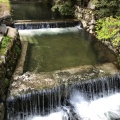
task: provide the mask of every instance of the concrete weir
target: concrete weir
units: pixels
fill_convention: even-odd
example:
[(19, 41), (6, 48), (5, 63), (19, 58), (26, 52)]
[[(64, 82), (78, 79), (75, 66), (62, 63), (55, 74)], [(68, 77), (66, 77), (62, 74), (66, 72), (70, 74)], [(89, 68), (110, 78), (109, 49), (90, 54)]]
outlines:
[(18, 20), (14, 21), (14, 27), (20, 30), (29, 29), (35, 29), (50, 28), (58, 28), (67, 27), (71, 27), (79, 25), (79, 21), (75, 19), (71, 20), (59, 20), (53, 21), (55, 20), (43, 21), (39, 21), (25, 20)]
[[(33, 120), (32, 117), (35, 116), (43, 116), (43, 117), (50, 114), (52, 110), (52, 112), (56, 112), (59, 106), (64, 112), (67, 112), (65, 108), (66, 107), (68, 107), (68, 111), (69, 110), (67, 119), (63, 119), (63, 118), (60, 120), (69, 120), (69, 118), (72, 120), (75, 118), (75, 120), (77, 120), (78, 116), (72, 116), (79, 113), (75, 111), (74, 110), (75, 105), (73, 104), (74, 106), (71, 104), (79, 99), (72, 100), (71, 101), (71, 96), (73, 93), (76, 94), (81, 94), (81, 98), (80, 99), (83, 99), (84, 97), (84, 101), (92, 101), (112, 95), (120, 92), (120, 75), (116, 75), (114, 76), (104, 77), (91, 80), (84, 81), (76, 82), (68, 86), (64, 85), (57, 86), (50, 89), (36, 90), (34, 90), (26, 94), (21, 95), (16, 97), (9, 97), (7, 100), (7, 119), (10, 120), (28, 120), (28, 119), (31, 115), (31, 119), (29, 120)], [(75, 78), (78, 80), (79, 81), (79, 78)], [(80, 116), (82, 113), (80, 110), (81, 113)], [(113, 113), (115, 112), (113, 111), (112, 111)], [(120, 117), (118, 116), (117, 116), (118, 118)], [(46, 119), (48, 120), (50, 118)], [(85, 119), (80, 119), (83, 120)]]
[(23, 94), (28, 93), (34, 90), (50, 89), (51, 88), (58, 86), (62, 84), (66, 85), (70, 85), (76, 82), (83, 81), (84, 81), (101, 77), (108, 76), (112, 75), (119, 74), (119, 70), (117, 70), (115, 65), (111, 63), (107, 63), (94, 66), (92, 65), (76, 66), (78, 67), (67, 68), (62, 70), (58, 70), (50, 72), (44, 72), (36, 73), (35, 71), (33, 72), (29, 72), (23, 73), (23, 71), (25, 59), (28, 43), (27, 41), (22, 41), (22, 39), (21, 38), (22, 44), (22, 51), (21, 56), (19, 60), (11, 81), (12, 81), (10, 86), (9, 89), (10, 90), (9, 97), (15, 96), (19, 96)]
[[(28, 44), (28, 40), (24, 39), (24, 36), (20, 38), (22, 43), (22, 51), (21, 56), (18, 63), (15, 71), (12, 77), (12, 81), (9, 89), (10, 91), (9, 97), (10, 96), (18, 96), (22, 94), (27, 93), (34, 90), (38, 90), (51, 88), (64, 84), (66, 85), (71, 84), (77, 81), (77, 82), (83, 80), (88, 80), (97, 78), (110, 75), (118, 74), (119, 72), (119, 70), (117, 70), (115, 65), (111, 63), (107, 63), (95, 65), (88, 65), (66, 68), (59, 70), (48, 72), (42, 72), (36, 73), (36, 71), (23, 73), (25, 59), (27, 51)], [(26, 22), (29, 23), (31, 23), (31, 21), (26, 21), (22, 22), (18, 21), (20, 23), (26, 24)], [(74, 20), (75, 24), (78, 24), (78, 21)], [(63, 21), (61, 22), (65, 23), (67, 22)], [(35, 24), (37, 22), (36, 20)], [(70, 22), (69, 20), (68, 24)], [(56, 21), (51, 21), (54, 22)], [(73, 23), (72, 21), (71, 23)], [(23, 31), (24, 33), (24, 30)]]

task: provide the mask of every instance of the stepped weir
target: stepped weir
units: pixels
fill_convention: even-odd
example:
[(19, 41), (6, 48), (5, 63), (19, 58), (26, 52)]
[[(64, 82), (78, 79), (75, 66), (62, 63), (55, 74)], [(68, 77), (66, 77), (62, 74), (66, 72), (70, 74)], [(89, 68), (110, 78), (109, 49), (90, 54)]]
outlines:
[(62, 20), (58, 21), (41, 21), (43, 22), (39, 21), (15, 21), (14, 26), (16, 28), (19, 30), (30, 29), (35, 29), (50, 28), (59, 28), (72, 27), (76, 26), (80, 23), (79, 22), (78, 20), (73, 20), (69, 21), (71, 20), (67, 20), (63, 21)]
[[(120, 90), (120, 75), (115, 75), (113, 76), (104, 77), (100, 78), (91, 80), (86, 80), (69, 85), (65, 85), (57, 86), (53, 88), (49, 89), (45, 89), (40, 91), (34, 91), (34, 90), (29, 93), (24, 94), (16, 97), (9, 97), (6, 104), (7, 108), (7, 120), (56, 120), (58, 113), (61, 117), (58, 118), (58, 120), (112, 120), (116, 120), (120, 119), (120, 104), (116, 99), (116, 95), (119, 100), (120, 96), (119, 94)], [(110, 109), (105, 109), (104, 111), (104, 108), (100, 111), (99, 104), (104, 107), (105, 107), (102, 103), (106, 103), (106, 107)], [(91, 111), (93, 111), (94, 109), (94, 118), (92, 115)], [(97, 107), (95, 111), (94, 108), (97, 104), (98, 108)], [(90, 110), (88, 116), (87, 110), (91, 109)], [(115, 105), (115, 108), (111, 109), (114, 105)], [(115, 101), (112, 104), (111, 102)], [(52, 116), (52, 115), (56, 117), (52, 117)]]

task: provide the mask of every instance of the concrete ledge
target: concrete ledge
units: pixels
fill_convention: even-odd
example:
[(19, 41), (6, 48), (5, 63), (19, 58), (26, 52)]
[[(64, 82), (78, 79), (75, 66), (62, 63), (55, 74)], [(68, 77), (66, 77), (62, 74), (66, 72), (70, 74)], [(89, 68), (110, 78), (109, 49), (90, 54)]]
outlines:
[(22, 47), (21, 55), (18, 61), (15, 71), (13, 75), (13, 79), (17, 76), (19, 76), (23, 74), (23, 69), (26, 55), (28, 45), (28, 41), (21, 41)]

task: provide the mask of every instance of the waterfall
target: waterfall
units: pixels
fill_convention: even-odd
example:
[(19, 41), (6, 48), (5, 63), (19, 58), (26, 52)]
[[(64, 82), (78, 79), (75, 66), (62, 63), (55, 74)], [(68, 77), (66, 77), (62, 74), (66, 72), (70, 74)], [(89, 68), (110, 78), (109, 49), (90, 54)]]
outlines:
[(54, 22), (24, 22), (20, 23), (22, 22), (14, 23), (14, 27), (18, 29), (18, 30), (31, 29), (35, 29), (50, 28), (62, 28), (69, 27), (73, 27), (79, 24), (79, 22), (77, 21), (54, 21), (56, 22), (52, 21)]
[(14, 98), (12, 97), (8, 98), (7, 103), (7, 109), (8, 107), (7, 112), (8, 114), (7, 119), (10, 120), (18, 120), (16, 119), (20, 120), (22, 119), (24, 120), (26, 116), (29, 117), (27, 116), (41, 115), (43, 116), (50, 113), (50, 112), (55, 110), (56, 108), (61, 106), (61, 100), (62, 98), (61, 93), (63, 86), (58, 86), (60, 87), (56, 87), (52, 89), (48, 89), (39, 91), (33, 91), (30, 93), (25, 94)]
[(57, 120), (114, 120), (120, 118), (120, 101), (119, 103), (120, 97), (120, 75), (117, 75), (113, 76), (109, 76), (91, 80), (87, 80), (79, 82), (77, 82), (71, 85), (63, 85), (50, 89), (45, 89), (40, 91), (34, 90), (29, 93), (17, 96), (18, 97), (9, 97), (7, 100), (7, 120), (56, 120), (56, 118), (58, 118)]

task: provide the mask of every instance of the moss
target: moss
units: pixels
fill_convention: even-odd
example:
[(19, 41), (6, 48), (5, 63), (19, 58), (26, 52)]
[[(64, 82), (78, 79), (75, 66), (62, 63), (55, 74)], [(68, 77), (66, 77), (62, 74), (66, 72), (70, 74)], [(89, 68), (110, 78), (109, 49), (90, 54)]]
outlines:
[(5, 36), (4, 36), (0, 45), (0, 54), (3, 55), (5, 54), (5, 52), (11, 43), (10, 38), (11, 37)]
[(19, 45), (15, 45), (15, 49), (18, 56), (20, 55), (21, 51), (21, 49), (17, 46)]
[(105, 77), (106, 76), (110, 75), (110, 71), (106, 70), (104, 72)]

